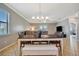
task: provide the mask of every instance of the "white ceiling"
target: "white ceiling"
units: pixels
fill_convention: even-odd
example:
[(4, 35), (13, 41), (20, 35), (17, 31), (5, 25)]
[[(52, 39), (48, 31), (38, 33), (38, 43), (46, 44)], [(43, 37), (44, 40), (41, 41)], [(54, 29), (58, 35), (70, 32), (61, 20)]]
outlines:
[(25, 17), (28, 19), (25, 19), (31, 23), (38, 23), (43, 22), (43, 20), (41, 21), (36, 19), (32, 19), (32, 16), (48, 16), (49, 18), (47, 21), (47, 23), (52, 23), (50, 22), (54, 23), (60, 21), (64, 18), (72, 15), (78, 12), (79, 12), (79, 4), (77, 3), (11, 3), (7, 4), (9, 5), (13, 8), (19, 12)]

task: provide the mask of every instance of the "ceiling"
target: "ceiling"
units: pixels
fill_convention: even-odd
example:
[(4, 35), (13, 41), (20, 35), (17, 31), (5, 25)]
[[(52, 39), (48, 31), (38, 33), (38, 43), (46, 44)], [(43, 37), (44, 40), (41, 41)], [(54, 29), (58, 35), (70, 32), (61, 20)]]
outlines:
[(9, 3), (8, 6), (9, 4), (11, 8), (12, 7), (14, 9), (26, 18), (27, 21), (31, 23), (43, 23), (44, 21), (43, 20), (33, 19), (32, 20), (32, 16), (45, 16), (43, 17), (47, 16), (50, 18), (45, 22), (49, 23), (53, 23), (58, 22), (62, 20), (63, 20), (63, 18), (70, 16), (78, 12), (79, 12), (79, 4), (77, 3)]

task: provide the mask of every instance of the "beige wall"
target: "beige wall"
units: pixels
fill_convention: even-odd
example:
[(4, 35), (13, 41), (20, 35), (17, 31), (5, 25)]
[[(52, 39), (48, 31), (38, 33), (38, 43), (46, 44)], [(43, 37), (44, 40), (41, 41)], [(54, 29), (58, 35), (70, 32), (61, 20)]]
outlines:
[[(49, 23), (47, 24), (48, 28), (47, 31), (48, 29), (48, 34), (54, 34), (56, 31), (56, 23)], [(35, 27), (35, 30), (37, 30), (40, 24), (41, 26), (40, 22), (39, 24), (37, 23), (30, 23), (32, 24), (30, 25)]]
[(79, 19), (76, 21), (78, 22), (77, 25), (77, 38), (79, 41)]
[(27, 21), (18, 15), (13, 11), (9, 8), (3, 4), (0, 4), (0, 9), (3, 9), (9, 12), (10, 14), (10, 19), (9, 26), (9, 30), (10, 34), (8, 35), (0, 36), (0, 49), (16, 41), (18, 37), (17, 33), (16, 35), (17, 32), (22, 30), (22, 31), (26, 29), (26, 27), (30, 25)]
[(52, 23), (48, 24), (48, 34), (54, 34), (56, 31), (56, 23)]

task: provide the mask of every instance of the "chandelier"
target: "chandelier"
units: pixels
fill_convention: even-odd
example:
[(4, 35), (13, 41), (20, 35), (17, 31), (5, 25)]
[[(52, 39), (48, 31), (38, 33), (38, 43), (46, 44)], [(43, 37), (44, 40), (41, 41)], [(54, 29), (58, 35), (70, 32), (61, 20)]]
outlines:
[(38, 16), (32, 16), (32, 19), (35, 20), (39, 20), (45, 23), (46, 23), (46, 21), (50, 18), (48, 16), (44, 16), (42, 12), (42, 4), (40, 2), (38, 5), (38, 11), (39, 11), (37, 15)]
[(38, 17), (33, 16), (32, 19), (39, 19), (39, 20), (43, 19), (47, 20), (49, 17), (45, 16), (47, 17), (41, 16), (36, 16)]

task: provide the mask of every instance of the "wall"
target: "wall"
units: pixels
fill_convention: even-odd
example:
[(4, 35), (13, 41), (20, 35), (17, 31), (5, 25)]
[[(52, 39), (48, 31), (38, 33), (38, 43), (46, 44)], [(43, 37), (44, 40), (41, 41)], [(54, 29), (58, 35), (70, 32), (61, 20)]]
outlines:
[[(3, 4), (0, 4), (0, 8), (1, 8), (9, 12), (10, 14), (9, 27), (9, 32), (12, 33), (22, 30), (25, 30), (28, 25), (29, 27), (29, 23), (24, 19), (18, 15), (13, 11), (9, 8)], [(17, 29), (18, 29), (18, 30), (17, 31)]]
[[(47, 27), (48, 33), (49, 34), (54, 34), (56, 31), (56, 23), (48, 23), (47, 25), (48, 29)], [(39, 26), (40, 25), (43, 23), (38, 23), (40, 24), (36, 23), (30, 23), (32, 24), (30, 25), (35, 27), (35, 30), (37, 30)]]
[(26, 30), (26, 27), (31, 25), (24, 19), (18, 15), (13, 11), (9, 8), (3, 4), (0, 3), (0, 8), (4, 9), (10, 13), (10, 19), (9, 26), (9, 30), (10, 34), (2, 36), (0, 36), (0, 49), (16, 41), (18, 37), (18, 35), (16, 34), (19, 30), (20, 31)]
[(48, 34), (54, 34), (56, 31), (56, 23), (52, 23), (48, 24)]
[(77, 25), (77, 38), (79, 41), (79, 19), (76, 21), (78, 22)]

